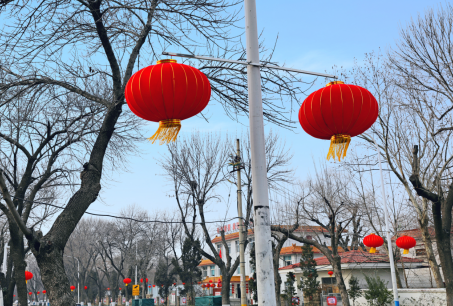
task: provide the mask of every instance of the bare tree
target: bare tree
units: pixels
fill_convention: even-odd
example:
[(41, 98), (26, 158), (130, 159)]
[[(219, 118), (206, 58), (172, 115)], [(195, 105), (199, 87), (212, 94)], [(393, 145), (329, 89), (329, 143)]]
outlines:
[[(100, 111), (97, 132), (93, 134), (92, 143), (82, 150), (73, 171), (81, 172), (79, 184), (74, 189), (63, 211), (45, 236), (32, 230), (21, 218), (18, 201), (24, 201), (28, 186), (13, 194), (6, 182), (2, 184), (2, 193), (7, 206), (11, 213), (10, 220), (14, 220), (27, 239), (42, 271), (43, 281), (49, 289), (49, 297), (52, 305), (73, 305), (74, 301), (69, 291), (69, 284), (64, 272), (62, 254), (68, 239), (90, 204), (96, 200), (101, 188), (101, 180), (106, 161), (118, 163), (121, 157), (135, 147), (131, 141), (136, 140), (135, 124), (131, 124), (130, 112), (123, 112), (124, 101), (124, 89), (134, 70), (140, 67), (140, 56), (146, 58), (146, 64), (159, 57), (161, 52), (170, 46), (191, 52), (201, 49), (208, 53), (238, 59), (245, 53), (238, 37), (230, 32), (239, 25), (238, 13), (241, 2), (236, 0), (210, 0), (204, 1), (182, 0), (153, 0), (127, 1), (120, 4), (103, 0), (73, 1), (63, 3), (55, 0), (40, 2), (24, 1), (17, 5), (5, 0), (0, 5), (2, 20), (10, 26), (2, 29), (0, 37), (2, 80), (0, 86), (2, 97), (0, 106), (7, 105), (21, 95), (29, 94), (42, 87), (51, 86), (59, 96), (71, 94), (78, 100), (87, 102), (85, 107)], [(212, 82), (213, 99), (220, 102), (231, 117), (247, 114), (248, 103), (244, 67), (225, 63), (205, 63), (200, 68)], [(264, 115), (268, 121), (289, 127), (294, 123), (285, 111), (285, 99), (295, 103), (301, 90), (299, 80), (292, 74), (263, 69)], [(18, 283), (21, 303), (25, 302), (26, 293), (23, 289), (22, 267), (18, 266), (20, 279)], [(263, 63), (272, 61), (272, 50), (268, 51), (263, 45), (261, 49)], [(34, 175), (25, 171), (20, 179), (28, 183)], [(30, 164), (34, 164), (34, 152), (23, 153)], [(70, 134), (70, 143), (76, 136)], [(40, 135), (47, 135), (44, 130)]]

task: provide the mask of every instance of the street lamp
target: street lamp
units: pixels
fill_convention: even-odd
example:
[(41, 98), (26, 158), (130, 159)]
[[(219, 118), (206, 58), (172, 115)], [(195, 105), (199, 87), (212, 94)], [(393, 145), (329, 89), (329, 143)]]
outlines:
[(80, 286), (79, 279), (80, 281), (79, 268), (79, 263), (80, 265), (79, 259), (73, 256), (64, 255), (64, 256), (69, 257), (75, 259), (77, 259), (78, 264), (77, 269), (78, 274), (77, 275), (77, 291), (78, 299), (77, 303), (80, 304)]

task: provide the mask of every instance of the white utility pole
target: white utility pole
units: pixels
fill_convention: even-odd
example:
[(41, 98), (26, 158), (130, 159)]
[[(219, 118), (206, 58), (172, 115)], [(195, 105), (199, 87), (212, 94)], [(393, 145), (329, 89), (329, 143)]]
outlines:
[[(135, 277), (135, 285), (139, 284), (138, 283), (137, 276), (137, 265), (138, 249), (138, 240), (136, 243), (136, 262)], [(138, 296), (135, 296), (135, 299), (138, 299)]]
[(385, 218), (386, 233), (388, 245), (389, 259), (390, 266), (391, 272), (391, 276), (393, 289), (394, 301), (395, 306), (399, 306), (399, 301), (397, 285), (395, 269), (394, 262), (393, 254), (391, 237), (390, 232), (389, 220), (389, 216), (386, 197), (384, 181), (382, 166), (380, 149), (375, 140), (373, 136), (371, 136), (374, 142), (377, 151), (379, 164), (382, 192), (384, 206)]
[(242, 211), (242, 206), (241, 173), (241, 167), (242, 165), (240, 147), (240, 143), (239, 139), (236, 140), (237, 150), (236, 157), (233, 161), (234, 167), (233, 171), (237, 171), (237, 205), (239, 225), (239, 240), (240, 262), (240, 274), (241, 302), (241, 306), (247, 306), (246, 285), (245, 262), (245, 254), (244, 256), (245, 248), (245, 241), (244, 236), (247, 237), (247, 233), (244, 232), (243, 216)]
[[(261, 86), (260, 68), (251, 65), (247, 65), (249, 112), (251, 151), (252, 176), (254, 211), (254, 230), (256, 259), (257, 291), (259, 293), (258, 300), (258, 306), (272, 305), (276, 305), (275, 287), (272, 255), (270, 214), (268, 192), (267, 170), (265, 150), (265, 143)], [(257, 25), (256, 4), (256, 0), (244, 0), (245, 17), (246, 27), (246, 47), (247, 61), (259, 63), (259, 46)]]

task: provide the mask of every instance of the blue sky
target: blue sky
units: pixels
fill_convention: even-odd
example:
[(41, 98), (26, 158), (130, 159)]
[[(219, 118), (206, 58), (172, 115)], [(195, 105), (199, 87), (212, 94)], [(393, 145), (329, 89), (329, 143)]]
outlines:
[[(287, 0), (281, 1), (257, 0), (259, 30), (264, 29), (264, 37), (270, 45), (279, 37), (274, 59), (280, 63), (290, 67), (321, 72), (331, 72), (333, 64), (348, 69), (354, 65), (354, 59), (361, 60), (365, 53), (380, 49), (384, 52), (394, 45), (398, 39), (400, 29), (419, 14), (441, 3), (436, 1), (381, 0), (377, 1), (315, 1)], [(102, 201), (99, 200), (92, 204), (89, 211), (116, 214), (127, 204), (135, 204), (151, 211), (177, 209), (174, 199), (167, 196), (172, 193), (170, 183), (162, 176), (162, 172), (155, 160), (167, 152), (165, 146), (153, 145), (147, 142), (140, 145), (143, 155), (131, 157), (128, 166), (128, 172), (115, 173), (113, 179), (103, 186), (101, 194)], [(302, 180), (313, 168), (313, 159), (327, 154), (329, 142), (315, 139), (304, 133), (301, 128), (291, 131), (267, 124), (265, 129), (278, 133), (294, 153), (293, 163), (297, 177)], [(209, 124), (199, 118), (192, 118), (184, 121), (181, 136), (194, 130), (227, 132), (232, 136), (246, 132), (248, 121), (243, 119), (240, 124), (233, 121), (226, 116), (218, 105), (209, 105), (206, 113), (210, 119)], [(217, 220), (225, 213), (211, 213), (209, 218)], [(150, 127), (149, 136), (158, 128), (156, 124)]]

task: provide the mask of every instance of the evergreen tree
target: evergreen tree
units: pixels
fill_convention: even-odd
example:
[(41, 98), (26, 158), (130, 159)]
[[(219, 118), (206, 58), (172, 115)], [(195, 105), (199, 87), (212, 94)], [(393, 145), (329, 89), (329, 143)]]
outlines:
[(194, 284), (201, 280), (202, 272), (198, 267), (202, 260), (202, 256), (197, 247), (200, 247), (200, 241), (196, 240), (193, 244), (189, 238), (186, 238), (183, 244), (181, 258), (180, 262), (175, 259), (171, 260), (174, 267), (174, 273), (178, 274), (181, 281), (185, 284), (184, 289), (179, 292), (183, 296), (188, 296), (190, 305), (194, 305), (195, 297), (195, 291)]
[(255, 249), (255, 245), (253, 242), (252, 245), (250, 253), (250, 262), (251, 268), (253, 272), (252, 276), (249, 280), (249, 290), (251, 294), (252, 298), (256, 305), (258, 302), (257, 286), (256, 277), (256, 264)]
[(303, 271), (301, 281), (299, 287), (303, 292), (304, 297), (308, 297), (311, 302), (314, 296), (318, 291), (320, 287), (319, 285), (319, 281), (317, 281), (318, 274), (316, 268), (316, 262), (314, 259), (313, 251), (311, 246), (305, 243), (302, 247), (302, 251), (300, 263), (300, 269)]
[(168, 300), (167, 299), (169, 295), (169, 288), (171, 287), (175, 280), (173, 269), (171, 270), (170, 271), (169, 266), (165, 261), (161, 260), (158, 264), (156, 271), (155, 278), (156, 285), (158, 285), (159, 289), (158, 293), (160, 297), (166, 300)]
[(297, 294), (296, 289), (294, 285), (295, 280), (295, 276), (293, 272), (288, 272), (287, 274), (287, 278), (285, 284), (285, 290), (283, 290), (283, 292), (282, 297), (287, 300), (287, 305), (292, 305), (292, 298)]
[(373, 306), (386, 306), (393, 301), (393, 296), (391, 292), (387, 288), (388, 281), (386, 284), (378, 275), (374, 278), (370, 276), (365, 275), (366, 280), (368, 288), (367, 292), (366, 290), (364, 296), (367, 301), (368, 305)]
[(353, 301), (353, 306), (355, 306), (355, 300), (362, 296), (362, 292), (360, 288), (358, 279), (356, 277), (352, 276), (351, 277), (349, 280), (349, 287), (348, 292), (349, 296)]

